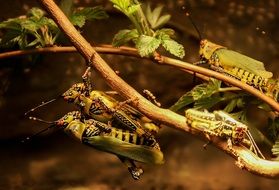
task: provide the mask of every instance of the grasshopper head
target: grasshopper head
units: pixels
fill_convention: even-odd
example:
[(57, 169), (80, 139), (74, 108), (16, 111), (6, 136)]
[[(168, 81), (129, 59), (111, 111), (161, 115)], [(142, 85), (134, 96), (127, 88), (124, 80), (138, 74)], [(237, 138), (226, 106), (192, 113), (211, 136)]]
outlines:
[(64, 93), (63, 92), (62, 96), (64, 99), (65, 100), (68, 102), (74, 102), (74, 101), (80, 94), (84, 93), (85, 89), (85, 85), (82, 83), (79, 83), (75, 84), (69, 89)]
[(248, 129), (248, 127), (244, 124), (238, 121), (233, 118), (228, 114), (222, 111), (214, 111), (215, 116), (216, 120), (222, 121), (224, 123), (225, 129), (227, 133), (227, 134), (231, 134), (232, 140), (234, 144), (237, 144), (243, 141), (245, 135)]
[(218, 45), (209, 41), (205, 39), (204, 39), (200, 41), (200, 48), (199, 52), (201, 60), (202, 59), (209, 60), (213, 53), (218, 49), (223, 48), (223, 46)]
[(73, 111), (68, 113), (60, 119), (58, 120), (56, 125), (62, 127), (62, 128), (66, 128), (69, 124), (70, 123), (73, 121), (81, 118), (81, 113), (78, 111)]
[(237, 126), (234, 127), (232, 131), (232, 140), (234, 144), (237, 144), (242, 142), (248, 129), (247, 126), (239, 122), (238, 122)]

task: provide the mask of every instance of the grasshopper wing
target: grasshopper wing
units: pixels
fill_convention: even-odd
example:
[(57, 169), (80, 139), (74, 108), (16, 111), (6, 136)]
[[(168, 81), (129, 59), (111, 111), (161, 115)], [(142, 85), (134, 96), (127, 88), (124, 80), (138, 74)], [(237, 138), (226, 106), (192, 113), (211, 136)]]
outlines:
[(143, 145), (137, 145), (121, 141), (121, 140), (111, 137), (97, 136), (93, 136), (95, 137), (89, 137), (83, 138), (83, 142), (88, 145), (93, 147), (99, 150), (107, 152), (121, 156), (129, 158), (133, 160), (145, 163), (154, 164), (163, 164), (164, 162), (163, 153), (159, 150), (155, 148), (149, 146)]
[(263, 63), (261, 62), (244, 55), (234, 51), (226, 49), (220, 49), (216, 51), (217, 55), (218, 56), (223, 67), (229, 66), (230, 67), (237, 67), (245, 70), (260, 76), (264, 78), (270, 78), (274, 75), (270, 72), (266, 71)]

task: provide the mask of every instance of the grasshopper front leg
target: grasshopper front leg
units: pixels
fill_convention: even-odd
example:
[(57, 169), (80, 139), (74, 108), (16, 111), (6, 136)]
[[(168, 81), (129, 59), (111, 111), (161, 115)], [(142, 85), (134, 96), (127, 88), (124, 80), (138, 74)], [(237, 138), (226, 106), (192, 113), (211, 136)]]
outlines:
[(125, 157), (119, 156), (118, 157), (121, 161), (123, 163), (127, 166), (128, 170), (132, 176), (134, 178), (132, 179), (138, 180), (143, 173), (143, 169), (136, 166), (134, 162), (134, 160), (129, 159)]

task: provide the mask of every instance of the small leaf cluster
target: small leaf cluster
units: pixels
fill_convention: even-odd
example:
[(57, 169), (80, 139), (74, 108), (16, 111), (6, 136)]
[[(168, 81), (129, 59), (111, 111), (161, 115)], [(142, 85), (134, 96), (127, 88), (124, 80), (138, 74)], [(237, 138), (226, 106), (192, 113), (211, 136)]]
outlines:
[(57, 36), (56, 35), (59, 31), (57, 26), (52, 19), (50, 19), (44, 16), (45, 12), (38, 8), (32, 8), (27, 14), (26, 16), (22, 16), (17, 18), (12, 18), (0, 23), (0, 28), (4, 33), (0, 43), (1, 47), (5, 47), (8, 48), (13, 46), (18, 45), (19, 49), (33, 48), (49, 46), (53, 45)]
[(80, 28), (84, 26), (86, 21), (88, 20), (88, 21), (104, 19), (108, 18), (108, 16), (101, 6), (97, 6), (95, 7), (87, 7), (80, 9), (75, 10), (71, 16), (70, 17), (70, 21), (71, 21), (73, 25), (80, 27)]
[(197, 109), (209, 109), (218, 104), (225, 102), (227, 103), (227, 105), (224, 109), (224, 111), (231, 112), (236, 108), (240, 108), (244, 106), (243, 98), (247, 95), (244, 93), (238, 93), (226, 92), (226, 88), (221, 88), (222, 82), (216, 79), (211, 78), (208, 82), (197, 85), (191, 90), (182, 96), (170, 109), (174, 111), (178, 111), (184, 109), (191, 104), (193, 104), (193, 107)]
[(134, 25), (135, 29), (128, 29), (120, 30), (114, 37), (112, 44), (117, 47), (124, 45), (130, 42), (133, 42), (138, 50), (139, 54), (143, 57), (149, 56), (153, 54), (160, 46), (164, 47), (167, 51), (174, 55), (178, 57), (183, 58), (185, 54), (184, 47), (173, 39), (175, 38), (175, 34), (174, 30), (167, 28), (160, 28), (170, 20), (170, 14), (162, 15), (161, 14), (163, 6), (158, 6), (152, 11), (150, 5), (147, 5), (144, 12), (141, 7), (138, 1), (124, 0), (111, 0), (115, 8), (119, 10), (127, 16)]
[[(19, 49), (38, 48), (52, 46), (54, 45), (57, 39), (60, 34), (60, 30), (53, 20), (47, 17), (44, 11), (38, 8), (32, 8), (25, 16), (21, 16), (16, 18), (12, 18), (7, 20), (0, 23), (0, 29), (3, 33), (2, 37), (0, 40), (0, 47), (7, 48), (11, 48), (17, 45)], [(80, 9), (73, 11), (70, 17), (71, 22), (76, 26), (81, 27), (84, 25), (86, 20), (100, 19), (107, 18), (107, 14), (99, 7), (92, 8), (88, 8)]]

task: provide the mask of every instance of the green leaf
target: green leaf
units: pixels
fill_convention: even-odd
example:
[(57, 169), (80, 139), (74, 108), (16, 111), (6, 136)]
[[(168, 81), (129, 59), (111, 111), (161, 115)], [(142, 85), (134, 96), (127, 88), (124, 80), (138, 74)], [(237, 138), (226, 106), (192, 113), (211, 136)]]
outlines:
[(217, 93), (221, 86), (221, 81), (220, 81), (216, 79), (210, 78), (209, 82), (198, 85), (191, 90), (191, 95), (193, 96), (194, 100), (198, 100), (202, 98), (206, 98), (211, 96), (212, 94)]
[(26, 20), (28, 19), (24, 20), (20, 23), (22, 28), (32, 33), (36, 32), (40, 27), (41, 26), (37, 23), (30, 20)]
[(123, 12), (125, 12), (128, 8), (130, 6), (131, 2), (130, 0), (109, 0), (114, 4), (113, 6), (119, 10)]
[(53, 20), (46, 17), (43, 17), (43, 19), (42, 17), (38, 23), (40, 24), (40, 27), (47, 26), (47, 27), (51, 32), (56, 33), (60, 30), (59, 29), (55, 22)]
[(161, 16), (160, 17), (163, 7), (164, 6), (159, 6), (157, 7), (152, 11), (149, 3), (146, 8), (146, 17), (152, 29), (155, 29), (160, 27), (165, 24), (170, 20), (171, 16), (169, 14)]
[(81, 9), (80, 9), (76, 11), (70, 16), (70, 20), (72, 23), (72, 24), (77, 26), (81, 28), (82, 27), (83, 27), (86, 21), (86, 20), (103, 19), (108, 18), (108, 16), (101, 6), (96, 6), (98, 7), (89, 7)]
[(23, 34), (20, 36), (19, 37), (18, 44), (20, 49), (25, 49), (28, 43), (27, 40), (27, 36)]
[(127, 10), (127, 14), (131, 15), (138, 11), (140, 8), (140, 4), (136, 4), (138, 5), (133, 5), (129, 6)]
[(273, 110), (270, 106), (269, 104), (260, 102), (260, 103), (257, 107), (260, 109), (262, 109), (268, 112), (273, 111)]
[(73, 0), (61, 0), (60, 4), (59, 5), (60, 8), (63, 12), (68, 18), (71, 16), (73, 9)]
[(222, 101), (222, 97), (218, 96), (210, 96), (212, 97), (204, 98), (200, 99), (195, 102), (194, 107), (194, 108), (199, 109), (209, 109), (214, 106), (221, 101)]
[(175, 41), (170, 39), (171, 40), (163, 40), (162, 43), (163, 47), (172, 54), (180, 58), (183, 58), (185, 55), (184, 47), (180, 44)]
[(169, 108), (171, 110), (175, 112), (176, 112), (182, 109), (183, 108), (184, 108), (188, 105), (194, 102), (194, 100), (192, 96), (188, 91), (186, 94), (185, 94), (181, 97), (180, 98), (174, 105)]
[(155, 34), (156, 38), (163, 40), (168, 40), (175, 37), (175, 31), (173, 29), (167, 28), (161, 28), (163, 29), (156, 30)]
[(84, 26), (86, 19), (86, 17), (81, 15), (72, 15), (70, 18), (71, 23), (76, 26), (80, 27), (80, 28)]
[(143, 57), (151, 55), (160, 45), (161, 41), (157, 39), (154, 37), (143, 35), (141, 35), (136, 43), (136, 46), (140, 55), (141, 56)]
[(185, 55), (184, 47), (180, 44), (170, 38), (174, 37), (174, 30), (166, 28), (162, 28), (164, 29), (157, 30), (155, 33), (156, 38), (160, 39), (162, 42), (162, 46), (168, 51), (172, 54), (178, 57), (183, 58)]
[(122, 45), (124, 45), (133, 40), (137, 39), (139, 37), (138, 33), (136, 29), (130, 30), (124, 29), (126, 30), (120, 30), (114, 37), (112, 44), (113, 46), (118, 47)]
[(31, 9), (30, 9), (27, 14), (27, 17), (33, 17), (37, 20), (41, 19), (45, 14), (45, 13), (42, 9), (35, 7)]
[(225, 108), (224, 107), (224, 111), (225, 111), (229, 113), (231, 112), (236, 108), (243, 108), (245, 104), (244, 100), (242, 99), (244, 98), (238, 98), (234, 99), (231, 98), (233, 98), (233, 96), (229, 97), (226, 96), (225, 99), (229, 99), (233, 99), (227, 104)]
[(30, 47), (35, 46), (40, 43), (40, 39), (36, 39), (30, 43), (26, 45), (26, 47)]
[(243, 108), (245, 105), (246, 104), (243, 98), (238, 98), (236, 102), (237, 107), (239, 108)]
[[(1, 43), (2, 45), (5, 44), (7, 45), (10, 41), (12, 43), (9, 45), (12, 45), (18, 41), (18, 38), (21, 34), (21, 32), (17, 30), (10, 30), (9, 32), (5, 33), (5, 34), (2, 38)], [(12, 46), (7, 46), (10, 47)]]
[(87, 21), (88, 20), (94, 20), (107, 19), (109, 17), (105, 11), (104, 11), (103, 7), (99, 6), (95, 6), (97, 7), (88, 7), (81, 9), (77, 10), (73, 15), (75, 15), (80, 16), (80, 15), (85, 17)]
[(229, 113), (233, 111), (237, 104), (237, 100), (235, 99), (232, 100), (228, 103), (224, 109), (224, 111)]
[(21, 24), (20, 24), (22, 20), (22, 19), (17, 18), (14, 18), (10, 19), (6, 20), (8, 21), (4, 21), (0, 23), (0, 29), (8, 29), (13, 30), (22, 31)]
[(221, 85), (221, 81), (212, 78), (208, 81), (210, 82), (205, 83), (195, 86), (192, 90), (188, 92), (179, 99), (170, 109), (174, 111), (178, 111), (190, 104), (194, 102), (195, 102), (194, 106), (198, 108), (202, 108), (207, 109), (213, 106), (219, 102), (224, 100), (225, 99), (219, 96), (211, 96), (218, 91)]
[(270, 138), (271, 136), (271, 138), (274, 142), (277, 137), (278, 137), (279, 133), (279, 118), (277, 117), (274, 119), (269, 118), (268, 123), (268, 132)]
[(279, 160), (279, 138), (278, 138), (273, 146), (271, 150), (274, 156), (275, 155), (277, 157), (276, 160)]

